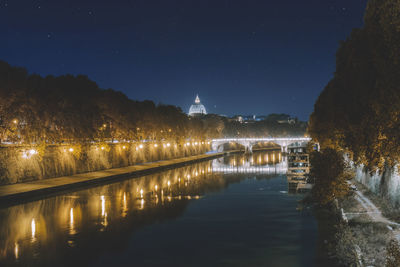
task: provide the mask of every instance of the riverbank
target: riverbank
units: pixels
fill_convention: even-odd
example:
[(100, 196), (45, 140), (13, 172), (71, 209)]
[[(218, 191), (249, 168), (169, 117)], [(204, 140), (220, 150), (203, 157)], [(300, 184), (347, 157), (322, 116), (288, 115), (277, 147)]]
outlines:
[(168, 160), (147, 163), (120, 168), (116, 168), (61, 177), (29, 182), (0, 186), (0, 205), (11, 205), (20, 203), (26, 201), (45, 197), (69, 190), (84, 188), (90, 186), (104, 184), (128, 178), (140, 176), (162, 170), (170, 169), (205, 160), (207, 160), (223, 156), (229, 153), (234, 153), (238, 151), (232, 151), (228, 152), (205, 154)]
[(63, 177), (83, 173), (99, 171), (115, 168), (121, 168), (144, 163), (187, 157), (204, 154), (211, 149), (208, 141), (199, 140), (185, 143), (177, 142), (145, 142), (111, 143), (106, 142), (67, 144), (43, 145), (28, 146), (24, 145), (0, 145), (0, 185), (6, 185), (41, 180), (50, 178)]
[[(356, 262), (356, 266), (386, 266), (386, 261), (388, 257), (387, 253), (387, 249), (392, 240), (399, 241), (400, 233), (400, 223), (389, 219), (377, 204), (378, 197), (373, 195), (367, 188), (355, 181), (351, 182), (357, 185), (357, 189), (347, 196), (339, 201), (339, 208), (341, 212), (342, 221), (337, 226), (337, 231), (336, 235), (337, 243), (335, 248), (337, 256), (343, 263)], [(383, 200), (379, 200), (381, 205)]]

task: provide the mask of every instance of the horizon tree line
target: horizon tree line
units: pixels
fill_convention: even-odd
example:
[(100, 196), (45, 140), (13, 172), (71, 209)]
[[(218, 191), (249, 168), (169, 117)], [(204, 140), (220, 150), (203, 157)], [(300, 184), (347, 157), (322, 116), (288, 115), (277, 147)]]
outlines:
[(126, 141), (155, 140), (174, 140), (178, 142), (188, 139), (205, 139), (226, 136), (248, 136), (305, 135), (306, 123), (299, 125), (281, 125), (277, 122), (263, 121), (247, 125), (236, 122), (215, 114), (199, 117), (189, 117), (177, 106), (161, 104), (156, 105), (152, 100), (138, 101), (130, 99), (123, 93), (112, 89), (102, 89), (93, 81), (83, 75), (42, 76), (35, 74), (28, 74), (26, 69), (19, 67), (14, 67), (5, 62), (0, 60), (0, 141), (27, 144), (48, 144), (86, 142), (112, 140)]

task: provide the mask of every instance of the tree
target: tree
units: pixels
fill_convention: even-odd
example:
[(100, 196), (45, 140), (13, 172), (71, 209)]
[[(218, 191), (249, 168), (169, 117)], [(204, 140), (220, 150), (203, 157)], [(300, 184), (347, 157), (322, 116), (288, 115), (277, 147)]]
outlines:
[(381, 170), (387, 166), (391, 167), (400, 161), (400, 59), (400, 0), (370, 0), (367, 6), (364, 27), (360, 29), (354, 29), (348, 38), (341, 44), (336, 56), (336, 70), (333, 78), (324, 89), (315, 104), (313, 113), (310, 118), (309, 132), (314, 139), (320, 143), (322, 148), (333, 148), (350, 152), (354, 161), (367, 167), (370, 171)]
[(316, 182), (312, 190), (312, 196), (313, 200), (323, 205), (328, 204), (336, 198), (340, 198), (348, 194), (349, 186), (347, 182), (351, 176), (348, 174), (347, 167), (342, 154), (334, 149), (328, 148), (320, 152), (314, 150), (310, 155), (310, 163), (311, 167), (310, 174), (311, 178)]

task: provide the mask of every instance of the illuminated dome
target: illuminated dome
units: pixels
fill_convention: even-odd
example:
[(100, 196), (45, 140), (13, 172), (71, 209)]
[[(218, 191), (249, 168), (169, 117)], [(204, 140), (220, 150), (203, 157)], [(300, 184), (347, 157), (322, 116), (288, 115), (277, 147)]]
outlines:
[(195, 101), (196, 102), (192, 105), (191, 106), (189, 110), (189, 116), (192, 116), (203, 115), (207, 114), (205, 107), (201, 103), (198, 95), (197, 94)]

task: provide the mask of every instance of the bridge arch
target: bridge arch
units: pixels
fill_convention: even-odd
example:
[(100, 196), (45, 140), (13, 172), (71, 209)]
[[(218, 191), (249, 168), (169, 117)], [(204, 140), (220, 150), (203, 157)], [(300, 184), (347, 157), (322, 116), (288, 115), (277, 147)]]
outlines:
[[(240, 142), (232, 141), (228, 141), (230, 142), (218, 142), (212, 143), (212, 149), (213, 151), (222, 152), (226, 149), (230, 150), (231, 149), (235, 149), (244, 150), (246, 149), (246, 145)], [(229, 145), (229, 149), (228, 147)]]
[(253, 149), (257, 149), (274, 150), (281, 150), (281, 145), (278, 144), (274, 142), (270, 141), (269, 142), (263, 141), (257, 141), (253, 143)]

